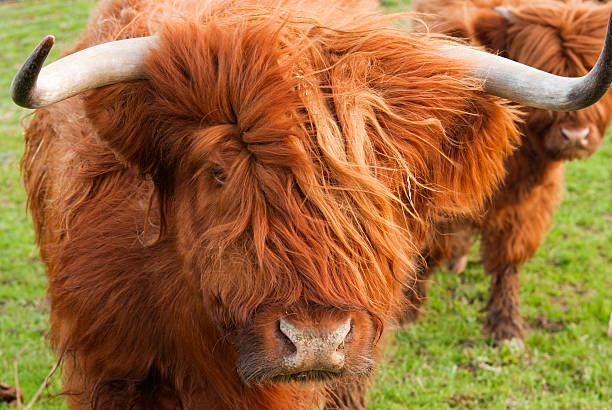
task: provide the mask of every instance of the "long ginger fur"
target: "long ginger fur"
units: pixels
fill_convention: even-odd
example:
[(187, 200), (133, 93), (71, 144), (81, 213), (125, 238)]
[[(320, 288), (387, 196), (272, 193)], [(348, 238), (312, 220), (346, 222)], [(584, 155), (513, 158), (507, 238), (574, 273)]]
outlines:
[(36, 111), (28, 128), (22, 168), (31, 212), (49, 279), (52, 345), (64, 362), (64, 389), (71, 408), (184, 408), (283, 409), (310, 408), (325, 400), (325, 382), (246, 385), (236, 373), (238, 335), (263, 308), (289, 309), (298, 304), (368, 312), (379, 336), (402, 302), (401, 287), (415, 284), (414, 261), (431, 224), (444, 214), (472, 214), (492, 191), (503, 171), (503, 160), (517, 141), (514, 109), (482, 92), (465, 68), (442, 58), (435, 52), (449, 40), (426, 35), (409, 35), (393, 27), (397, 16), (376, 15), (370, 2), (349, 1), (334, 7), (323, 1), (167, 1), (106, 0), (99, 6), (70, 53), (106, 41), (156, 34), (162, 39), (147, 61), (147, 80), (107, 86)]
[[(485, 330), (494, 334), (496, 342), (524, 336), (524, 325), (520, 313), (518, 294), (520, 266), (535, 254), (551, 223), (563, 191), (564, 161), (587, 158), (599, 148), (612, 115), (612, 95), (608, 92), (599, 102), (579, 112), (568, 113), (521, 107), (525, 119), (519, 126), (521, 141), (519, 148), (506, 159), (504, 166), (506, 174), (500, 187), (486, 204), (482, 215), (476, 218), (445, 221), (432, 230), (424, 252), (429, 266), (421, 268), (421, 297), (426, 295), (426, 279), (445, 259), (451, 270), (462, 270), (472, 241), (470, 232), (481, 233), (481, 252), (484, 269), (491, 276)], [(611, 7), (588, 1), (570, 0), (564, 2), (551, 0), (420, 0), (415, 3), (415, 8), (432, 31), (452, 35), (472, 44), (486, 47), (489, 51), (557, 75), (576, 77), (585, 75), (594, 65), (602, 48)], [(589, 128), (590, 132), (584, 146), (579, 149), (563, 149), (562, 127)], [(510, 12), (510, 19), (493, 10), (497, 6), (503, 6)], [(413, 311), (408, 311), (408, 318), (414, 318)]]

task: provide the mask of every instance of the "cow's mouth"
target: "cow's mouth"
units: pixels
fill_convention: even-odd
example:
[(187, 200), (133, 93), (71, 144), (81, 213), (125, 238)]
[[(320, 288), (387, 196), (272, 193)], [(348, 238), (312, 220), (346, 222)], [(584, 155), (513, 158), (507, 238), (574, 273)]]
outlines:
[(553, 160), (565, 161), (580, 160), (585, 159), (591, 156), (595, 150), (590, 147), (576, 146), (573, 146), (558, 150), (552, 153)]
[(248, 385), (257, 385), (263, 383), (271, 383), (275, 384), (286, 383), (294, 383), (327, 382), (344, 378), (345, 376), (345, 372), (336, 372), (321, 370), (307, 370), (289, 374), (282, 373), (280, 374), (269, 374), (267, 375), (263, 374), (252, 377), (246, 378), (243, 377), (243, 381)]
[(350, 366), (350, 368), (345, 367), (337, 371), (329, 370), (312, 369), (292, 372), (289, 372), (278, 369), (251, 369), (246, 366), (239, 367), (238, 372), (244, 382), (248, 385), (255, 385), (263, 383), (308, 383), (312, 382), (319, 383), (325, 383), (344, 379), (366, 377), (374, 370), (374, 359), (365, 357), (359, 366)]
[(308, 370), (306, 371), (302, 371), (290, 374), (277, 375), (271, 378), (270, 381), (275, 383), (294, 382), (304, 383), (305, 382), (323, 382), (332, 380), (337, 379), (342, 377), (342, 372), (336, 372), (321, 370)]
[(280, 383), (324, 383), (348, 379), (366, 377), (374, 370), (374, 364), (373, 360), (369, 359), (363, 362), (361, 367), (349, 369), (345, 368), (339, 371), (322, 370), (314, 369), (292, 372), (285, 372), (265, 371), (255, 372), (247, 376), (239, 370), (242, 380), (248, 385), (255, 385), (263, 383), (271, 383), (275, 384)]

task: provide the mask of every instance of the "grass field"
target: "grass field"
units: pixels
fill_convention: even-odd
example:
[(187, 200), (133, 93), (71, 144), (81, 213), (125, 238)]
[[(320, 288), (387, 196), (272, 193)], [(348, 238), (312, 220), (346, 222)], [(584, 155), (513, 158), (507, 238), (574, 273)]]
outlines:
[[(612, 136), (608, 137), (603, 147), (591, 160), (567, 164), (567, 195), (555, 219), (555, 225), (537, 255), (524, 268), (521, 291), (522, 311), (532, 327), (526, 339), (526, 348), (524, 352), (509, 344), (497, 349), (481, 333), (482, 308), (485, 304), (488, 283), (474, 254), (465, 273), (460, 276), (439, 274), (431, 288), (431, 298), (422, 320), (410, 329), (398, 332), (392, 340), (371, 392), (370, 405), (372, 409), (437, 408), (464, 408), (597, 409), (612, 408), (612, 341), (605, 333), (612, 305)], [(89, 0), (0, 1), (0, 382), (14, 385), (14, 362), (18, 364), (19, 383), (29, 401), (55, 362), (45, 340), (48, 310), (45, 298), (46, 279), (38, 255), (30, 220), (25, 211), (25, 197), (19, 178), (19, 161), (23, 148), (21, 120), (28, 112), (10, 103), (8, 90), (12, 76), (27, 55), (45, 34), (55, 34), (58, 40), (52, 57), (74, 40), (84, 25), (93, 2)], [(55, 409), (66, 408), (61, 400), (50, 397), (61, 389), (57, 374), (47, 392), (34, 408)], [(408, 9), (408, 1), (386, 1), (389, 10)]]

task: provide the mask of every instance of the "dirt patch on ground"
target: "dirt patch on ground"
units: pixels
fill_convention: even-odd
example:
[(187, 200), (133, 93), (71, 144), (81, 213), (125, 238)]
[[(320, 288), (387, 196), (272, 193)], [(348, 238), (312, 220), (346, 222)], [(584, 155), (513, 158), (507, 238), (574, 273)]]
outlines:
[(15, 387), (2, 383), (0, 383), (0, 402), (5, 402), (12, 405), (17, 403), (17, 395), (19, 395), (20, 399), (23, 398), (23, 392), (20, 388), (18, 391)]
[(465, 296), (460, 299), (460, 302), (466, 305), (472, 305), (475, 303), (482, 304), (485, 302), (486, 298), (487, 295), (483, 292), (479, 292), (474, 296), (476, 297), (469, 296)]
[(460, 368), (469, 372), (473, 375), (475, 375), (477, 372), (479, 368), (475, 364), (471, 363), (467, 363), (469, 364), (461, 365)]
[(485, 401), (484, 397), (476, 393), (473, 392), (469, 393), (461, 393), (455, 394), (450, 397), (447, 402), (451, 408), (460, 409), (470, 409), (480, 407)]
[(540, 314), (526, 319), (531, 328), (536, 329), (542, 329), (551, 332), (559, 332), (565, 329), (567, 323), (562, 319), (551, 319), (544, 315)]
[(472, 348), (477, 345), (476, 341), (474, 339), (470, 338), (460, 339), (459, 342), (460, 346), (467, 349)]

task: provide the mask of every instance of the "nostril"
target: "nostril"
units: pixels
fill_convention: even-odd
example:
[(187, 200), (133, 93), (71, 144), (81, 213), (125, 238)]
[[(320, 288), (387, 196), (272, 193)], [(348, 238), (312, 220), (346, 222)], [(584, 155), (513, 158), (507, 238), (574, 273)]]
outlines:
[(562, 139), (564, 143), (569, 142), (570, 139), (569, 138), (566, 133), (564, 127), (563, 129), (562, 127), (561, 132)]
[(352, 320), (351, 320), (349, 325), (349, 329), (348, 332), (340, 342), (337, 347), (335, 351), (338, 353), (343, 355), (347, 349), (347, 346), (351, 343), (354, 338), (354, 330), (353, 332), (354, 324)]
[(586, 139), (590, 133), (590, 128), (588, 127), (577, 129), (572, 129), (564, 127), (561, 127), (561, 133), (564, 141), (580, 142)]
[(346, 336), (345, 335), (344, 343), (350, 343), (354, 338), (354, 332), (355, 334), (354, 327), (355, 325), (353, 320), (350, 320), (350, 327), (348, 332)]
[(331, 343), (330, 348), (334, 348), (333, 344), (335, 344), (335, 349), (340, 350), (344, 349), (345, 345), (352, 340), (353, 336), (353, 330), (354, 324), (352, 320), (348, 319), (345, 323), (341, 324), (335, 331), (331, 333), (329, 339)]
[(295, 345), (291, 340), (287, 334), (282, 331), (282, 325), (279, 321), (276, 331), (277, 337), (279, 341), (282, 350), (284, 354), (292, 355), (296, 353), (297, 349)]

